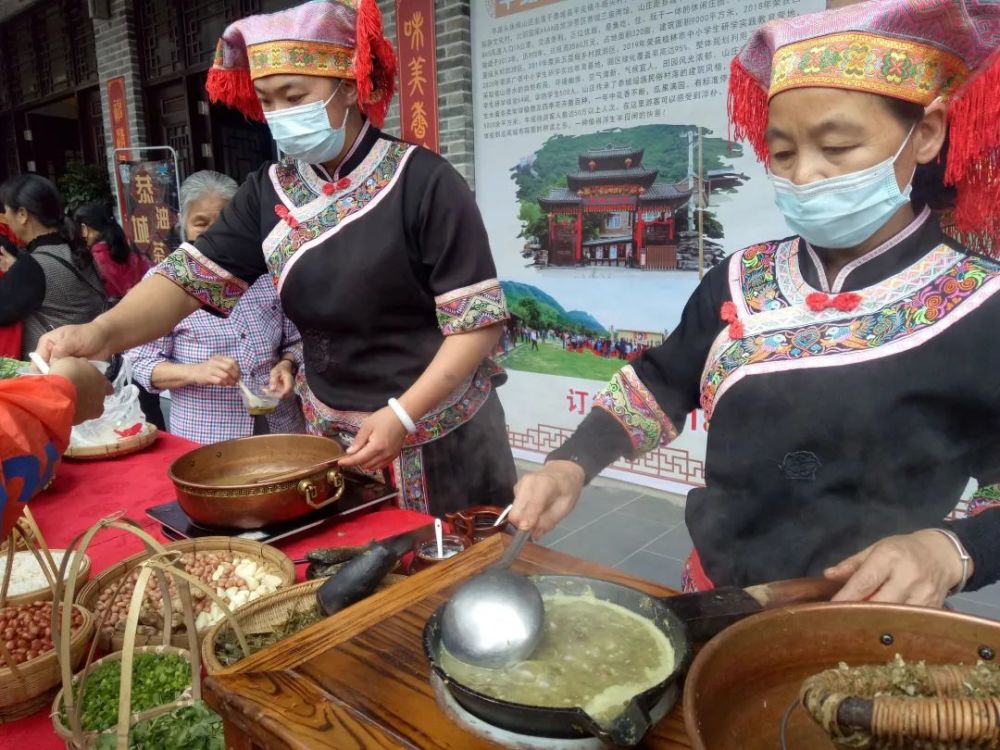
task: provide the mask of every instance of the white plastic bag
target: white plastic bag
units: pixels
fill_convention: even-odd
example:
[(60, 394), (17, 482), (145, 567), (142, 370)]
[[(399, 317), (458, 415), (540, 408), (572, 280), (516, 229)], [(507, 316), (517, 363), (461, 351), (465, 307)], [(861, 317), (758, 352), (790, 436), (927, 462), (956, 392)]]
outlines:
[(132, 381), (132, 370), (127, 358), (123, 358), (122, 365), (113, 383), (114, 393), (106, 397), (102, 416), (73, 427), (71, 437), (71, 447), (92, 447), (112, 444), (141, 430), (145, 424), (145, 418), (139, 402), (139, 389)]

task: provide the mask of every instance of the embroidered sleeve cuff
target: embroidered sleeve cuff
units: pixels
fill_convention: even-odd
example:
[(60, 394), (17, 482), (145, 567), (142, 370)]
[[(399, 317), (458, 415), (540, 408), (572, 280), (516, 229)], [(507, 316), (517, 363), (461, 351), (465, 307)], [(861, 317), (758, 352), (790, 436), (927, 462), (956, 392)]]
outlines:
[(631, 451), (630, 439), (622, 429), (618, 421), (603, 409), (592, 409), (565, 443), (547, 456), (546, 461), (563, 460), (574, 462), (584, 470), (586, 483), (590, 483), (601, 471)]
[(206, 306), (224, 316), (228, 316), (248, 286), (245, 282), (227, 271), (201, 253), (191, 244), (183, 243), (180, 247), (157, 266), (155, 272), (167, 278), (198, 299)]
[(955, 533), (975, 563), (973, 574), (965, 586), (965, 591), (973, 591), (996, 582), (1000, 579), (1000, 557), (996, 553), (996, 541), (1000, 536), (1000, 506), (990, 506), (973, 516), (943, 523), (941, 526)]
[(490, 326), (508, 319), (509, 315), (504, 294), (497, 279), (490, 279), (477, 284), (457, 289), (435, 298), (438, 323), (444, 335), (459, 334)]
[(657, 403), (651, 392), (644, 386), (631, 364), (620, 370), (606, 387), (594, 397), (594, 406), (604, 410), (614, 418), (626, 432), (631, 442), (633, 457), (667, 444), (677, 437), (679, 431)]

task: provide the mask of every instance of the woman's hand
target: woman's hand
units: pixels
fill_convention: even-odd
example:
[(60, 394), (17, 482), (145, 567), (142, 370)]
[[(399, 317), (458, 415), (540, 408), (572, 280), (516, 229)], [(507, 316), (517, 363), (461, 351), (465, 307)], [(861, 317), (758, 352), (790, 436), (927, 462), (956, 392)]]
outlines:
[(360, 466), (368, 471), (383, 468), (392, 462), (400, 454), (406, 435), (406, 429), (391, 408), (385, 407), (371, 415), (365, 420), (353, 443), (347, 450), (348, 458), (340, 460), (339, 465), (345, 467)]
[(909, 534), (886, 537), (824, 572), (828, 579), (845, 582), (843, 587), (832, 601), (867, 601), (941, 607), (949, 591), (962, 580), (962, 562), (952, 542), (943, 534), (931, 528)]
[(194, 385), (233, 386), (240, 380), (241, 372), (238, 362), (228, 357), (216, 355), (204, 362), (188, 366), (190, 383)]
[(270, 372), (270, 377), (268, 389), (271, 394), (279, 398), (284, 399), (291, 397), (293, 395), (295, 379), (294, 372), (294, 363), (286, 359), (281, 359)]
[(10, 270), (17, 258), (0, 247), (0, 273), (5, 273)]
[(509, 519), (518, 529), (531, 531), (533, 539), (538, 539), (550, 531), (571, 512), (579, 498), (585, 483), (585, 472), (578, 464), (568, 461), (549, 461), (540, 472), (525, 475), (515, 486), (515, 499)]
[(36, 350), (46, 362), (67, 357), (77, 357), (94, 360), (106, 360), (113, 354), (110, 336), (98, 319), (88, 324), (63, 326), (43, 335), (39, 341)]
[(65, 358), (52, 361), (49, 374), (64, 377), (76, 387), (76, 398), (73, 424), (79, 424), (85, 421), (99, 417), (103, 413), (105, 397), (113, 393), (112, 385), (102, 373), (84, 359), (72, 358)]

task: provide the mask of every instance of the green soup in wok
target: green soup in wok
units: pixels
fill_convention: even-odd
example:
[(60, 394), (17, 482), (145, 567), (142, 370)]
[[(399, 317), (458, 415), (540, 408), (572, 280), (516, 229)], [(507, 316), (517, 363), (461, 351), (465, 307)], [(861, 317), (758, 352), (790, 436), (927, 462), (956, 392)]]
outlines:
[(476, 667), (460, 661), (441, 647), (440, 663), (448, 675), (467, 687), (496, 699), (527, 705), (554, 708), (581, 707), (601, 725), (613, 719), (631, 698), (665, 680), (673, 670), (675, 658), (672, 647), (666, 636), (651, 622), (621, 606), (589, 596), (543, 596), (545, 608), (545, 629), (540, 645), (530, 659), (499, 669)]

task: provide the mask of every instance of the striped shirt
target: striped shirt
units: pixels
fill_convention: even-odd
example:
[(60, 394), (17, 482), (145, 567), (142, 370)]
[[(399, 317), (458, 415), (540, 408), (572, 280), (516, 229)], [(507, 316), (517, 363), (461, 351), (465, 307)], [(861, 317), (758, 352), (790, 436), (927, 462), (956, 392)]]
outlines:
[[(215, 356), (226, 356), (238, 362), (244, 382), (253, 390), (260, 391), (268, 384), (270, 371), (284, 353), (294, 355), (296, 363), (301, 363), (301, 339), (293, 324), (286, 319), (269, 277), (262, 277), (247, 290), (228, 318), (220, 318), (199, 309), (180, 323), (168, 336), (130, 350), (126, 355), (133, 366), (135, 381), (153, 393), (162, 392), (151, 384), (152, 371), (160, 363), (195, 364), (204, 362)], [(170, 433), (204, 444), (249, 436), (253, 431), (253, 418), (248, 414), (237, 387), (191, 385), (171, 390)], [(305, 430), (301, 407), (297, 398), (282, 401), (276, 411), (266, 417), (272, 433), (301, 433)]]

